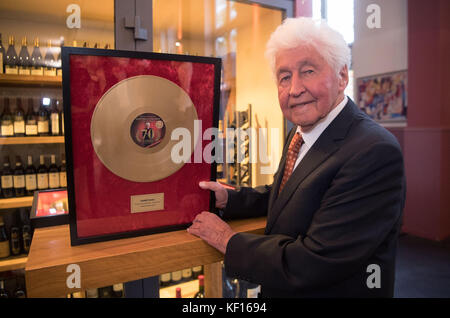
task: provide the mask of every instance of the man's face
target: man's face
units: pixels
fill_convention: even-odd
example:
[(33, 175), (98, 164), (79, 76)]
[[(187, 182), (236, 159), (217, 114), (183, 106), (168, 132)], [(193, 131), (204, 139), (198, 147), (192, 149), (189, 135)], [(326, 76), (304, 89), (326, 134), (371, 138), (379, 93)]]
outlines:
[(344, 96), (344, 90), (348, 82), (348, 72), (345, 66), (338, 76), (318, 52), (315, 48), (302, 46), (297, 48), (282, 50), (276, 55), (276, 71), (279, 102), (284, 116), (293, 123), (300, 126), (304, 132), (310, 130), (320, 119), (324, 117), (336, 106), (341, 102)]

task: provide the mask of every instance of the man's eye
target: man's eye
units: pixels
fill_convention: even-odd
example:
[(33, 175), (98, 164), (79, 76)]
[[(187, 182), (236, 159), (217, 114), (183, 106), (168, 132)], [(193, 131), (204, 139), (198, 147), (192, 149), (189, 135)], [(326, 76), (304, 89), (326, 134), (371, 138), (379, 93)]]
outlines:
[(314, 71), (312, 70), (306, 70), (301, 73), (306, 74), (308, 75), (314, 73)]
[(285, 82), (291, 78), (289, 77), (291, 76), (288, 75), (280, 77), (280, 83)]

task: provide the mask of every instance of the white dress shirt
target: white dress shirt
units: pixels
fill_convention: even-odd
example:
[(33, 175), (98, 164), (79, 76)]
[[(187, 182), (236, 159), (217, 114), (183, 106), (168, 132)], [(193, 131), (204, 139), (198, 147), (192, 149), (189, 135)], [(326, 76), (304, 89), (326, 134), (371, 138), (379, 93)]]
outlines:
[(296, 131), (302, 135), (304, 142), (301, 147), (296, 161), (294, 166), (294, 170), (306, 154), (323, 132), (342, 110), (347, 103), (349, 99), (345, 95), (343, 101), (340, 103), (332, 110), (322, 119), (318, 122), (314, 128), (307, 132), (302, 132), (300, 127), (298, 125)]

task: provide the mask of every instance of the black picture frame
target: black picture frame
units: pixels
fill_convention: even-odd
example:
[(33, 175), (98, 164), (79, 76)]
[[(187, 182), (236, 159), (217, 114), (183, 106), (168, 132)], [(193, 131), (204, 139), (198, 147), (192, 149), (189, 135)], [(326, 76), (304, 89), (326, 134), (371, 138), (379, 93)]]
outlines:
[[(135, 51), (115, 50), (72, 47), (61, 47), (62, 73), (63, 101), (65, 133), (65, 146), (67, 173), (67, 183), (69, 210), (69, 215), (70, 237), (72, 246), (141, 236), (185, 229), (193, 223), (187, 223), (130, 231), (111, 234), (83, 237), (79, 237), (77, 229), (77, 209), (76, 205), (74, 172), (73, 159), (72, 136), (71, 99), (71, 78), (70, 59), (71, 55), (101, 56), (110, 57), (123, 57), (128, 58), (187, 62), (212, 64), (214, 67), (214, 91), (212, 118), (212, 128), (218, 128), (220, 104), (221, 58), (197, 56)], [(210, 193), (209, 208), (211, 212), (217, 213), (215, 206), (215, 197), (213, 192)], [(211, 164), (211, 177), (210, 181), (216, 181), (216, 175), (217, 167), (214, 160)]]

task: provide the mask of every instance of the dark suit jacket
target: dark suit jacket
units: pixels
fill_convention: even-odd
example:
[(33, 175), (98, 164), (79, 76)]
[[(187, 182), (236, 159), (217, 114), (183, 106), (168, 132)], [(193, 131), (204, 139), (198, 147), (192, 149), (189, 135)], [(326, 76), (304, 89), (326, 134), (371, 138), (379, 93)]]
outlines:
[[(400, 147), (393, 135), (362, 113), (350, 99), (344, 108), (325, 130), (294, 171), (278, 197), (278, 191), (285, 163), (287, 148), (296, 128), (289, 133), (280, 163), (272, 185), (255, 188), (242, 188), (238, 191), (229, 191), (229, 199), (223, 214), (224, 218), (267, 216), (265, 235), (238, 233), (231, 238), (227, 246), (224, 263), (227, 275), (260, 284), (262, 297), (393, 297), (396, 248), (405, 196), (404, 166)], [(377, 274), (370, 267), (371, 263), (379, 266), (380, 288), (369, 288), (367, 282), (376, 282)]]

